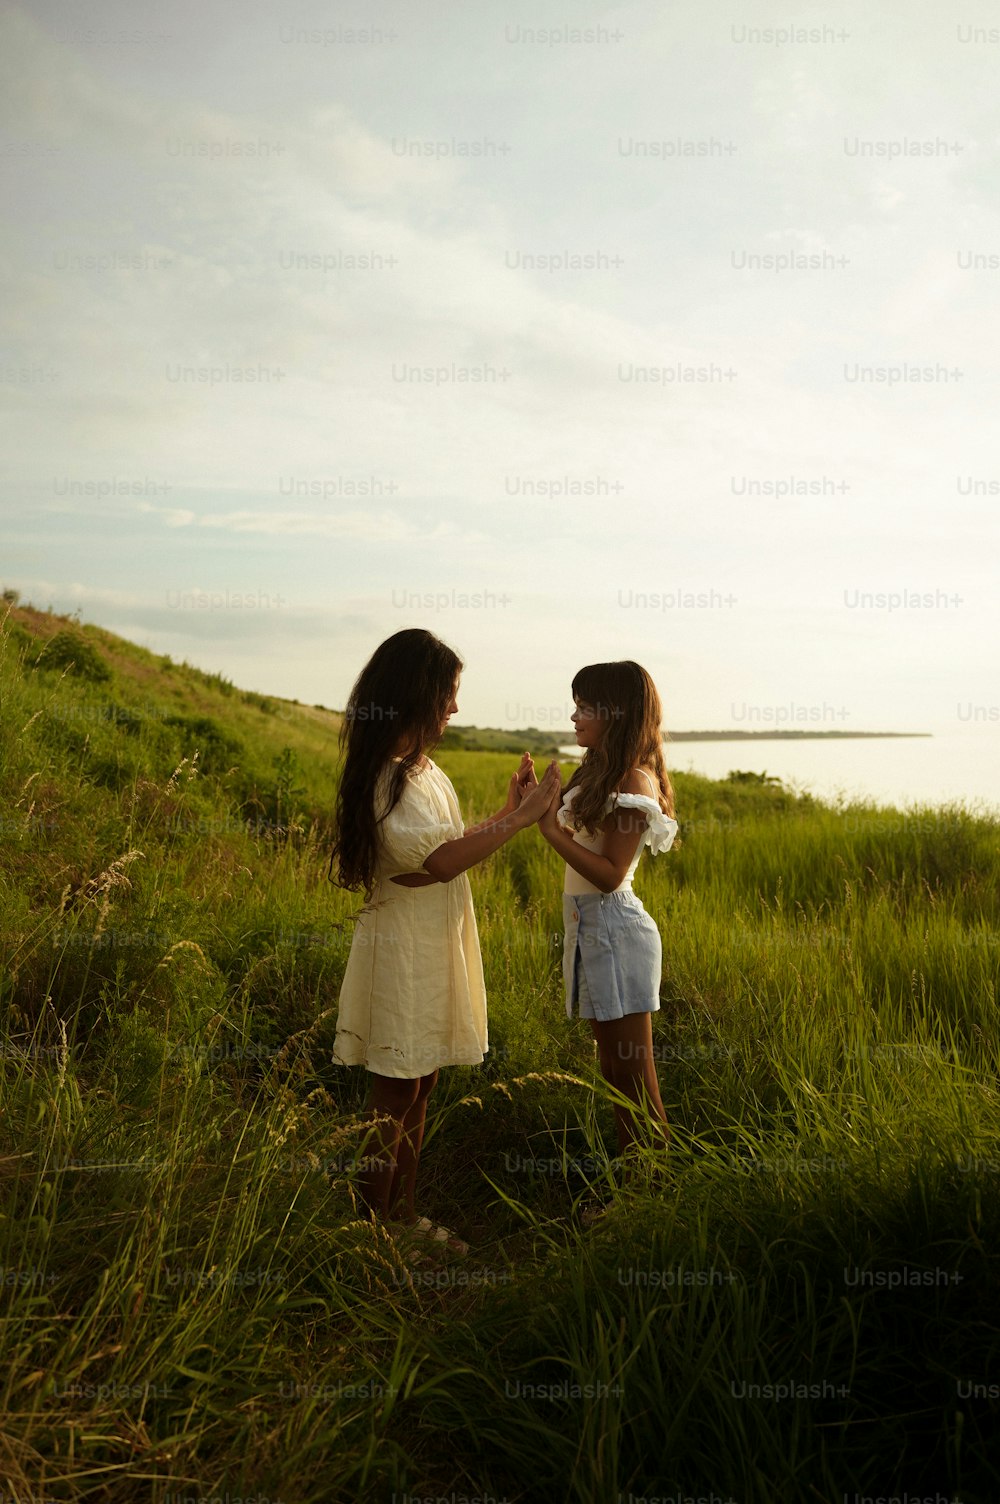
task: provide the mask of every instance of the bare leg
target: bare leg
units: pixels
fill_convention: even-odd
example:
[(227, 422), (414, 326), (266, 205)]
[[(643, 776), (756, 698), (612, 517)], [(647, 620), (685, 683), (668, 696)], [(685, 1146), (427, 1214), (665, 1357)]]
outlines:
[(372, 1072), (369, 1111), (383, 1120), (374, 1124), (367, 1141), (364, 1169), (358, 1178), (359, 1188), (372, 1218), (387, 1216), (399, 1154), (404, 1122), (417, 1097), (420, 1079), (385, 1077)]
[[(598, 1030), (601, 1026), (595, 1020), (590, 1020), (596, 1043), (602, 1075), (609, 1084), (615, 1085), (615, 1059), (610, 1042), (598, 1034)], [(617, 1102), (612, 1104), (615, 1120), (619, 1154), (621, 1154), (624, 1142), (629, 1142), (631, 1114)]]
[(389, 1192), (387, 1204), (388, 1215), (410, 1222), (416, 1220), (415, 1197), (415, 1185), (425, 1125), (425, 1119), (429, 1096), (437, 1081), (439, 1072), (435, 1071), (418, 1079), (416, 1097), (403, 1118), (396, 1157), (396, 1165)]
[[(606, 1022), (591, 1020), (605, 1079), (641, 1110), (646, 1112), (665, 1148), (669, 1140), (667, 1120), (660, 1094), (652, 1047), (651, 1014), (641, 1013)], [(637, 1138), (635, 1114), (627, 1108), (615, 1107), (619, 1153), (623, 1153)]]

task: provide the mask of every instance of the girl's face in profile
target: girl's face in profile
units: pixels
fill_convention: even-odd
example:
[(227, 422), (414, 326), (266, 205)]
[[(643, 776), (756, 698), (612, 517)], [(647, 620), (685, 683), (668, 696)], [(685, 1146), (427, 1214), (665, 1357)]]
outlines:
[(571, 718), (575, 728), (577, 742), (580, 747), (587, 749), (598, 745), (606, 733), (608, 722), (606, 714), (599, 713), (599, 708), (574, 696), (576, 709)]

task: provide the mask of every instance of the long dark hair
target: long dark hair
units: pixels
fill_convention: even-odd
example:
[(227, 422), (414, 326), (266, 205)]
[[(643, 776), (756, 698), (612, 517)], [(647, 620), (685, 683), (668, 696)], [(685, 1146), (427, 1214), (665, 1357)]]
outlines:
[[(368, 901), (374, 888), (378, 855), (378, 826), (399, 800), (409, 773), (419, 765), (426, 747), (438, 742), (463, 662), (451, 648), (424, 628), (400, 630), (380, 644), (359, 674), (350, 695), (339, 737), (343, 764), (335, 811), (335, 834), (330, 866), (330, 876), (336, 863), (338, 885), (351, 890), (363, 889)], [(401, 758), (394, 766), (385, 807), (376, 815), (375, 802), (376, 784), (399, 747)]]
[(584, 828), (594, 835), (605, 816), (605, 804), (609, 796), (618, 793), (630, 770), (638, 766), (652, 767), (658, 787), (657, 798), (663, 812), (674, 816), (674, 796), (663, 753), (662, 706), (653, 680), (642, 667), (630, 659), (585, 666), (574, 676), (571, 687), (574, 697), (592, 707), (597, 715), (609, 720), (608, 729), (598, 744), (588, 749), (566, 788), (580, 786), (573, 802), (573, 823), (577, 829)]

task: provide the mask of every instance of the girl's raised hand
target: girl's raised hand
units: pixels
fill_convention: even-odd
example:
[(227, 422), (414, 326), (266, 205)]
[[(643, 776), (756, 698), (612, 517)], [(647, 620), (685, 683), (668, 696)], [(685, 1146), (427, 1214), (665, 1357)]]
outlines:
[[(556, 784), (556, 791), (538, 821), (538, 829), (547, 839), (559, 830), (557, 816), (561, 801), (561, 777)], [(552, 766), (558, 771), (558, 763), (554, 763)]]

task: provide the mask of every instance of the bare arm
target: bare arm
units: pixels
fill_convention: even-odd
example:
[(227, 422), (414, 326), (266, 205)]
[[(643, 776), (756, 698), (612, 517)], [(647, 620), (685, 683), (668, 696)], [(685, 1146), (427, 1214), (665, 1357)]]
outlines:
[(612, 892), (620, 886), (642, 839), (646, 824), (645, 818), (641, 816), (641, 828), (636, 828), (635, 811), (629, 810), (608, 816), (600, 828), (604, 835), (603, 852), (599, 854), (588, 850), (574, 840), (571, 832), (560, 827), (543, 831), (545, 838), (572, 869), (602, 892)]
[(533, 822), (527, 817), (515, 812), (507, 816), (502, 815), (485, 822), (460, 838), (444, 843), (426, 858), (424, 865), (432, 881), (448, 882), (489, 856), (513, 836)]
[[(647, 826), (646, 815), (640, 810), (628, 808), (610, 813), (599, 827), (603, 840), (601, 853), (592, 852), (574, 840), (572, 831), (560, 826), (555, 817), (560, 803), (557, 797), (539, 822), (539, 828), (543, 836), (572, 869), (602, 892), (612, 892), (620, 886), (642, 840)], [(645, 787), (635, 775), (631, 775), (622, 792), (646, 793)]]
[(514, 835), (536, 822), (559, 787), (558, 765), (552, 764), (541, 782), (523, 798), (515, 810), (502, 812), (469, 831), (459, 838), (445, 842), (428, 855), (424, 862), (425, 873), (402, 874), (402, 886), (423, 886), (430, 882), (448, 882), (490, 855)]

